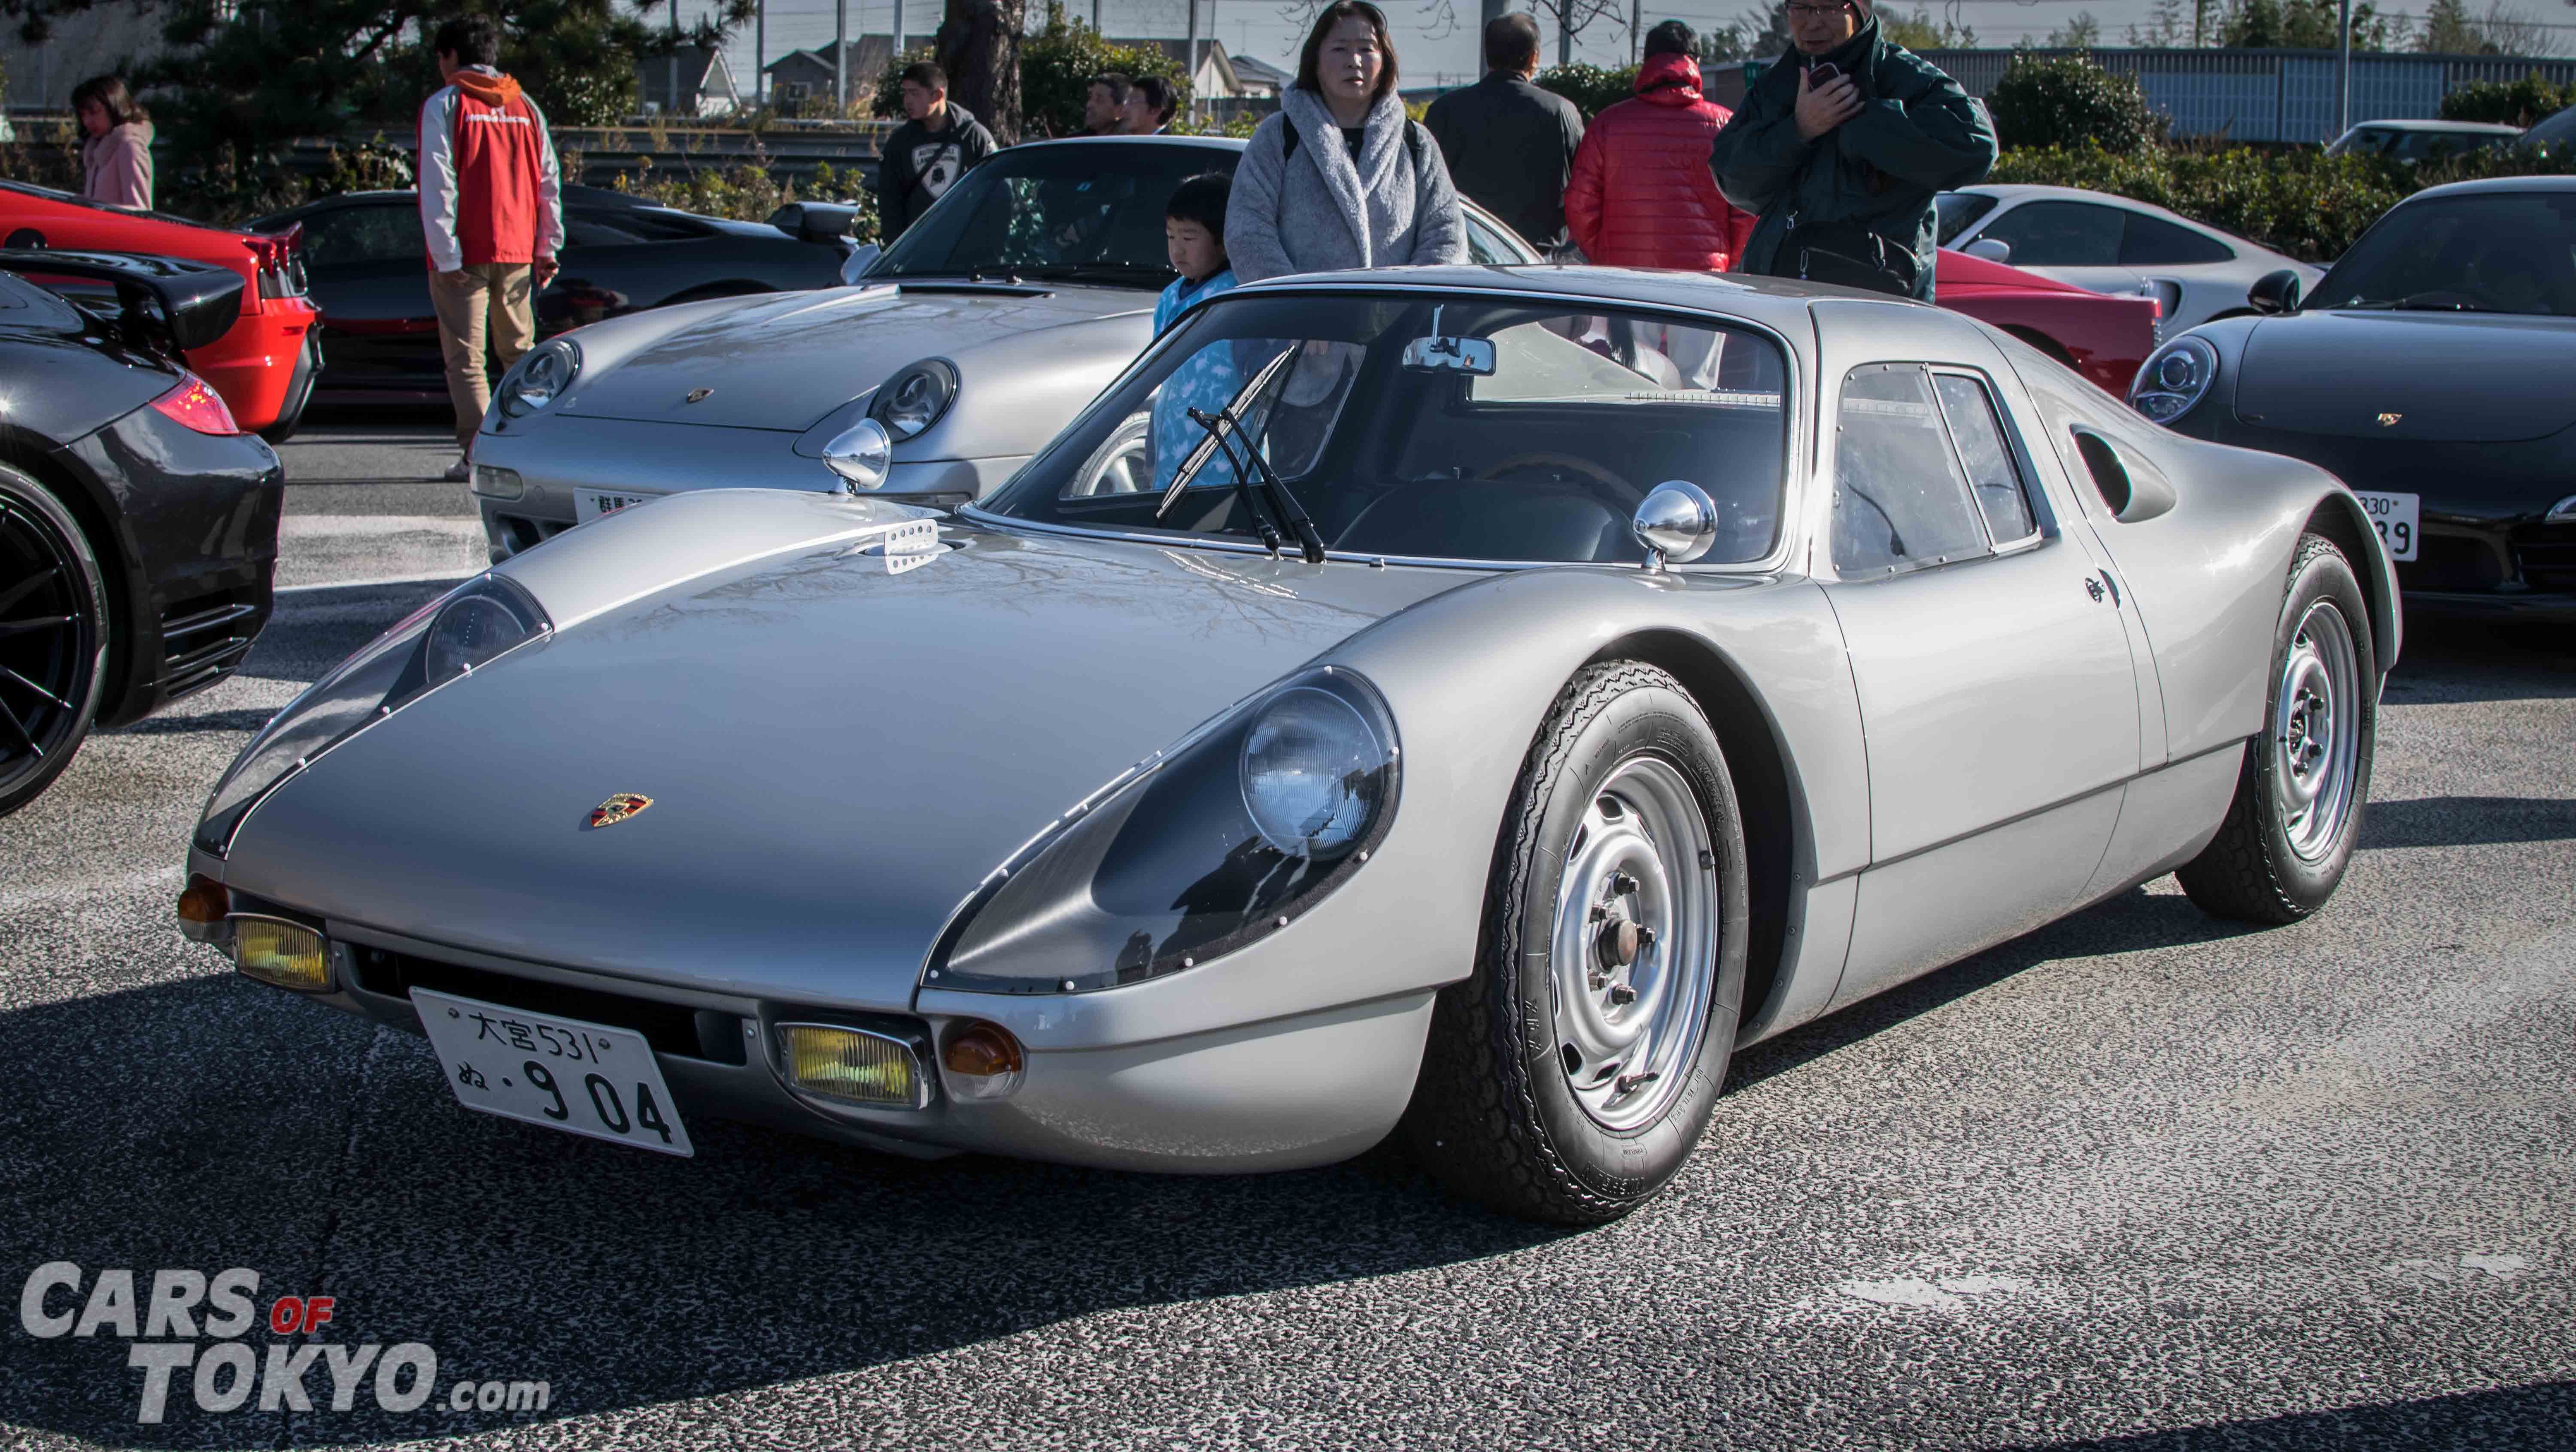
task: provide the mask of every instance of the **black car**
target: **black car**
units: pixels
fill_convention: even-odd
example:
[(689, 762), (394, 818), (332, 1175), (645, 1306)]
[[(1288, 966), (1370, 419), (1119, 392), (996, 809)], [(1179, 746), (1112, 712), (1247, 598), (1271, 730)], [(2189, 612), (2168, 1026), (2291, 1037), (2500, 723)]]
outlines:
[[(614, 190), (567, 185), (562, 192), (566, 238), (556, 257), (561, 270), (535, 301), (540, 337), (619, 314), (704, 299), (839, 285), (841, 264), (851, 250), (848, 208), (783, 209), (775, 225), (709, 217), (663, 207)], [(405, 394), (445, 398), (445, 386), (416, 191), (346, 193), (252, 221), (249, 230), (269, 233), (302, 223), (302, 256), (310, 295), (320, 309), (325, 368), (320, 387), (326, 396)]]
[[(237, 271), (181, 259), (60, 251), (0, 250), (0, 383), (8, 402), (0, 424), (0, 816), (32, 799), (63, 770), (94, 725), (120, 725), (223, 680), (238, 668), (270, 614), (284, 471), (269, 445), (240, 429), (220, 396), (177, 359), (223, 335), (238, 315), (244, 281)], [(109, 285), (113, 298), (59, 295), (19, 274)]]
[(2303, 302), (2288, 272), (2259, 280), (2251, 300), (2270, 315), (2213, 321), (2166, 343), (2138, 370), (2130, 402), (2150, 418), (2196, 437), (2293, 456), (2332, 470), (2360, 496), (2387, 544), (2410, 610), (2576, 623), (2576, 177), (2522, 177), (2465, 182), (2421, 191), (2390, 210), (2348, 250)]

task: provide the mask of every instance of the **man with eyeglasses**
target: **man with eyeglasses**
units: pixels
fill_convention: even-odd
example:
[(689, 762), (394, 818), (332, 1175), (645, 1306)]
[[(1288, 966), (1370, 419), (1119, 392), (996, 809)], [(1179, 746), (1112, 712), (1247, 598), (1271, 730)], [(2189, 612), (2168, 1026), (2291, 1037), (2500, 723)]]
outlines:
[(1997, 156), (1996, 137), (1984, 109), (1951, 77), (1883, 35), (1868, 0), (1788, 0), (1786, 11), (1796, 49), (1763, 71), (1713, 145), (1711, 167), (1727, 199), (1759, 217), (1737, 271), (1834, 283), (1931, 301), (1936, 259), (1934, 199), (1938, 192), (1983, 180)]

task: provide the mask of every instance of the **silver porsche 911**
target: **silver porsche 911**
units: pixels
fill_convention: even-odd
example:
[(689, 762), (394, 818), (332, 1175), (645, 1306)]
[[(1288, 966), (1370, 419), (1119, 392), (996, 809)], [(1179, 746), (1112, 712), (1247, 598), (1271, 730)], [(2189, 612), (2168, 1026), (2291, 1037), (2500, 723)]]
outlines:
[(743, 1118), (913, 1155), (971, 1150), (1156, 1171), (1234, 1172), (1330, 1162), (1397, 1132), (1462, 1192), (1518, 1214), (1577, 1224), (1624, 1214), (1676, 1173), (1710, 1118), (1733, 1051), (2169, 871), (2212, 913), (2279, 924), (2325, 904), (2348, 863), (2369, 782), (2377, 695), (2400, 642), (2392, 572), (2350, 492), (2316, 467), (2159, 431), (2035, 352), (1952, 312), (1804, 284), (1611, 271), (1454, 268), (1282, 279), (1216, 299), (1155, 344), (993, 498), (948, 517), (851, 493), (763, 490), (683, 493), (508, 561), (397, 625), (272, 721), (218, 784), (195, 834), (180, 919), (251, 977), (426, 1036), (462, 1104), (533, 1124), (683, 1155), (702, 1116)]

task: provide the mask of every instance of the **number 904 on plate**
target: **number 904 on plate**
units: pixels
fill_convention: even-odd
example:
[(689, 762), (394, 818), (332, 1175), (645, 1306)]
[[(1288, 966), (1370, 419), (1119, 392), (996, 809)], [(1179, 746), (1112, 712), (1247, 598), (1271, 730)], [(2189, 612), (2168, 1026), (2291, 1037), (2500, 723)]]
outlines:
[(686, 1157), (695, 1153), (647, 1040), (634, 1030), (561, 1018), (415, 988), (410, 994), (451, 1089), (464, 1107), (595, 1138)]

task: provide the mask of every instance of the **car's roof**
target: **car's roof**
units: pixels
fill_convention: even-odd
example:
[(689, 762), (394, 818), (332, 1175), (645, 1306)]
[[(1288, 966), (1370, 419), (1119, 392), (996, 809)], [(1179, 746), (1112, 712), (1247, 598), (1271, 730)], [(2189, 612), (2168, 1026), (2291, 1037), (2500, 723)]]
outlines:
[(2355, 123), (2352, 131), (2371, 130), (2456, 134), (2521, 134), (2523, 128), (2509, 124), (2435, 119), (2385, 119)]
[(2555, 194), (2576, 193), (2576, 175), (2521, 175), (2484, 178), (2451, 183), (2426, 189), (2403, 199), (2398, 205), (2404, 206), (2427, 200), (2482, 194), (2546, 193)]
[(1023, 152), (1033, 149), (1079, 146), (1188, 146), (1204, 149), (1241, 151), (1246, 145), (1245, 139), (1236, 137), (1167, 134), (1143, 136), (1082, 136), (1023, 142), (1007, 149), (1012, 152)]
[(1977, 184), (1954, 189), (1961, 192), (1988, 195), (2002, 201), (2016, 201), (2042, 197), (2081, 201), (2144, 213), (2176, 221), (2197, 229), (2226, 237), (2230, 235), (2157, 205), (2112, 193), (2089, 189), (2047, 184)]
[(1730, 314), (1786, 331), (1812, 327), (1806, 315), (1809, 303), (1819, 299), (1844, 299), (1900, 307), (1927, 306), (1909, 299), (1792, 279), (1545, 263), (1512, 266), (1468, 265), (1411, 266), (1342, 272), (1296, 274), (1243, 285), (1232, 296), (1275, 290), (1388, 289), (1428, 292), (1476, 290), (1560, 295), (1605, 302)]

